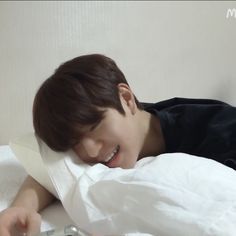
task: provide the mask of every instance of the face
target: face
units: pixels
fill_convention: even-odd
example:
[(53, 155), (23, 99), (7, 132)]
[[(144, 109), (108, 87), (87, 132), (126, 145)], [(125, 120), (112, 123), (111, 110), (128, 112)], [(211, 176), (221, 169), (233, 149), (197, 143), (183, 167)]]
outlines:
[(133, 115), (128, 106), (123, 106), (126, 113), (126, 115), (124, 116), (114, 109), (110, 108), (106, 109), (105, 116), (103, 120), (94, 128), (90, 128), (83, 136), (78, 144), (74, 148), (74, 150), (80, 159), (81, 159), (87, 163), (102, 163), (106, 165), (111, 168), (118, 167), (125, 168), (125, 169), (134, 167), (137, 160), (141, 148), (138, 139), (138, 132), (137, 125), (135, 121), (135, 115)]

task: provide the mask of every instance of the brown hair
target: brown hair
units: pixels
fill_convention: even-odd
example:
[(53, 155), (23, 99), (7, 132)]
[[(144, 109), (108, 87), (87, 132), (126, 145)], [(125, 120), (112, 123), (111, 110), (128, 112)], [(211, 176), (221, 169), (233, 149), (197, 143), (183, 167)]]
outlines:
[[(124, 111), (119, 98), (119, 94), (117, 86), (120, 82), (128, 84), (123, 73), (120, 70), (112, 59), (98, 54), (91, 54), (78, 57), (66, 62), (59, 67), (52, 76), (47, 79), (41, 86), (37, 92), (34, 100), (33, 109), (33, 123), (36, 134), (51, 148), (56, 151), (65, 151), (72, 147), (78, 142), (86, 127), (98, 124), (104, 117), (105, 108), (113, 108), (117, 110), (122, 114), (125, 115)], [(136, 103), (138, 108), (142, 110), (142, 106), (135, 97)]]

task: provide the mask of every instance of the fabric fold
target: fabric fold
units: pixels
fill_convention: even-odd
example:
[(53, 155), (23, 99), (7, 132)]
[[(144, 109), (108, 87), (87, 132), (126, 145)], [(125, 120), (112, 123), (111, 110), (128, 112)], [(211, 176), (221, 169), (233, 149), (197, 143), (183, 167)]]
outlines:
[(233, 236), (236, 232), (236, 185), (236, 171), (211, 160), (182, 153), (164, 154), (157, 157), (149, 157), (139, 161), (134, 169), (125, 170), (120, 168), (111, 169), (102, 164), (88, 165), (82, 162), (72, 151), (65, 153), (56, 153), (41, 143), (40, 152), (46, 167), (65, 209), (75, 224), (93, 234), (110, 235), (148, 234), (164, 236), (170, 235), (181, 236), (214, 236)]

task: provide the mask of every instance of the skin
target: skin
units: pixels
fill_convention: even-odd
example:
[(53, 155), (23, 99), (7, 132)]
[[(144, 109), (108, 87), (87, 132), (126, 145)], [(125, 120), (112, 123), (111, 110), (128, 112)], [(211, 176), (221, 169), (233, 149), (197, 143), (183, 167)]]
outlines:
[[(134, 167), (137, 160), (149, 156), (155, 156), (165, 151), (165, 144), (160, 125), (159, 119), (147, 112), (137, 108), (133, 94), (128, 85), (119, 83), (118, 87), (121, 103), (125, 112), (125, 116), (113, 109), (109, 108), (106, 109), (105, 117), (98, 126), (85, 132), (84, 136), (74, 148), (74, 150), (79, 157), (86, 162), (91, 163), (103, 163), (110, 167), (121, 167), (126, 169)], [(0, 213), (0, 235), (9, 236), (14, 235), (13, 231), (26, 232), (28, 236), (34, 235), (40, 230), (41, 218), (38, 212), (46, 207), (55, 200), (55, 197), (36, 181), (32, 177), (28, 176), (20, 189), (11, 206)], [(118, 146), (118, 152), (110, 162), (104, 163), (104, 162)]]
[[(85, 133), (80, 141), (74, 148), (74, 150), (80, 159), (88, 163), (102, 163), (111, 168), (117, 167), (121, 167), (126, 169), (134, 167), (137, 160), (146, 156), (157, 155), (164, 151), (165, 148), (163, 136), (161, 132), (160, 124), (158, 119), (145, 111), (137, 108), (133, 94), (128, 85), (124, 84), (119, 84), (118, 87), (121, 103), (125, 112), (125, 115), (121, 114), (116, 110), (111, 108), (107, 108), (105, 114), (104, 118), (97, 127)], [(118, 152), (111, 161), (105, 162), (112, 154), (112, 152), (118, 147)]]
[(31, 177), (29, 175), (22, 185), (20, 189), (10, 207), (6, 209), (0, 213), (0, 235), (7, 236), (19, 235), (14, 232), (23, 233), (27, 233), (27, 236), (32, 236), (37, 234), (40, 230), (41, 220), (41, 216), (37, 213), (43, 209), (51, 203), (56, 198), (51, 194), (43, 187)]

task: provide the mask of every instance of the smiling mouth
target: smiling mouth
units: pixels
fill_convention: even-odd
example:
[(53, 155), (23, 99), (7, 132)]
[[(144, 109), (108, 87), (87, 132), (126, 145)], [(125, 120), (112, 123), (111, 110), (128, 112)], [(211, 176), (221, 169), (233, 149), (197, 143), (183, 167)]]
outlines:
[(116, 158), (116, 154), (117, 154), (120, 148), (119, 145), (113, 150), (113, 152), (103, 161), (106, 165), (107, 164), (111, 162)]

